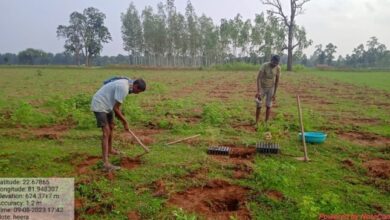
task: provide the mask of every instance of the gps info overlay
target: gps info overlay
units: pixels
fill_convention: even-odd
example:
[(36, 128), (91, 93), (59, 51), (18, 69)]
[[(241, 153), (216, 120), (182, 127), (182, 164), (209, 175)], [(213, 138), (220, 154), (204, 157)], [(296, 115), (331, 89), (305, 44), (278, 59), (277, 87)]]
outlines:
[(74, 178), (0, 178), (0, 220), (23, 220), (47, 220), (51, 219), (62, 220), (74, 220)]

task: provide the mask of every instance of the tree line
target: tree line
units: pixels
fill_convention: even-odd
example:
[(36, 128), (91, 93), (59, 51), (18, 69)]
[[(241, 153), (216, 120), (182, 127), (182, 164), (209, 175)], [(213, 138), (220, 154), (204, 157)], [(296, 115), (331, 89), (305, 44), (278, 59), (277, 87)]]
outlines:
[(302, 51), (313, 43), (307, 38), (305, 29), (295, 23), (295, 17), (303, 13), (303, 5), (310, 0), (290, 0), (290, 7), (291, 11), (289, 15), (283, 10), (280, 0), (262, 0), (263, 4), (271, 8), (265, 13), (256, 14), (253, 20), (249, 19), (243, 19), (239, 13), (233, 19), (223, 19), (217, 24), (209, 17), (204, 14), (198, 16), (192, 4), (188, 1), (184, 13), (177, 11), (174, 0), (166, 0), (165, 3), (160, 2), (155, 9), (149, 5), (140, 11), (131, 3), (126, 11), (121, 14), (123, 47), (128, 55), (108, 56), (99, 56), (104, 44), (112, 40), (110, 32), (104, 24), (105, 14), (92, 7), (86, 9), (82, 12), (72, 12), (70, 16), (68, 25), (59, 25), (56, 31), (59, 38), (65, 39), (64, 52), (55, 54), (45, 52), (41, 50), (29, 48), (16, 54), (0, 54), (0, 64), (17, 64), (40, 65), (52, 64), (71, 65), (79, 65), (83, 62), (86, 66), (95, 65), (122, 64), (162, 66), (208, 66), (233, 62), (244, 62), (258, 64), (268, 61), (272, 54), (282, 55), (282, 60), (287, 60), (288, 66), (293, 64), (302, 64), (308, 66), (343, 66), (363, 68), (368, 67), (390, 67), (389, 52), (384, 44), (380, 43), (376, 37), (372, 37), (365, 45), (361, 44), (349, 55), (335, 59), (334, 55), (337, 51), (337, 46), (331, 43), (324, 46), (316, 44), (314, 53), (309, 57)]
[(344, 57), (340, 55), (336, 59), (334, 55), (337, 51), (337, 46), (329, 42), (324, 48), (321, 44), (315, 46), (316, 49), (309, 59), (305, 56), (300, 60), (301, 64), (308, 66), (331, 66), (338, 67), (361, 68), (390, 68), (390, 52), (387, 48), (385, 44), (379, 42), (377, 37), (373, 36), (367, 41), (365, 45), (363, 43), (354, 48), (351, 54), (348, 54)]
[[(312, 41), (307, 39), (305, 29), (299, 26), (291, 19), (287, 22), (286, 18), (282, 21), (272, 10), (266, 13), (256, 14), (254, 20), (244, 19), (239, 13), (232, 19), (221, 19), (220, 23), (214, 24), (213, 20), (204, 14), (198, 16), (191, 2), (187, 2), (184, 14), (176, 10), (175, 0), (166, 0), (166, 3), (160, 2), (155, 9), (149, 5), (139, 12), (132, 2), (126, 11), (121, 14), (123, 47), (128, 54), (130, 64), (165, 66), (206, 66), (244, 59), (249, 59), (258, 62), (263, 62), (269, 59), (273, 53), (282, 55), (286, 48), (290, 54), (294, 48), (296, 54), (302, 54), (302, 50), (308, 47)], [(69, 25), (60, 25), (57, 29), (57, 36), (65, 39), (65, 51), (74, 55), (79, 63), (79, 57), (85, 57), (86, 65), (94, 57), (99, 55), (103, 44), (109, 42), (111, 38), (109, 31), (104, 25), (105, 15), (94, 8), (86, 8), (83, 13), (73, 12), (70, 16)], [(302, 4), (294, 7), (301, 11)], [(293, 0), (290, 2), (298, 2), (301, 0)]]
[[(55, 54), (43, 51), (43, 50), (29, 48), (16, 54), (12, 53), (8, 53), (0, 54), (0, 65), (79, 65), (78, 62), (85, 63), (85, 57), (80, 57), (76, 59), (76, 56), (65, 52)], [(129, 57), (124, 55), (120, 54), (116, 56), (95, 56), (93, 60), (90, 61), (90, 64), (96, 66), (103, 66), (113, 64), (129, 64)]]
[[(316, 50), (308, 57), (304, 54), (301, 56), (294, 57), (294, 63), (310, 67), (320, 66), (357, 68), (390, 68), (390, 53), (385, 44), (379, 42), (377, 37), (373, 36), (364, 44), (360, 44), (349, 54), (343, 57), (341, 55), (336, 58), (337, 46), (332, 43), (329, 43), (323, 47), (321, 44), (315, 46)], [(0, 54), (0, 64), (18, 65), (79, 65), (76, 61), (75, 56), (68, 53), (59, 53), (55, 54), (36, 49), (29, 48), (20, 52), (17, 54), (10, 53)], [(97, 56), (93, 59), (91, 64), (97, 66), (103, 66), (113, 64), (129, 64), (131, 60), (129, 56), (120, 54), (116, 56)], [(254, 59), (252, 60), (248, 57), (241, 57), (240, 61), (255, 64), (259, 64), (259, 60)], [(286, 60), (286, 55), (282, 56), (282, 60)], [(82, 56), (79, 61), (84, 62), (84, 58)]]

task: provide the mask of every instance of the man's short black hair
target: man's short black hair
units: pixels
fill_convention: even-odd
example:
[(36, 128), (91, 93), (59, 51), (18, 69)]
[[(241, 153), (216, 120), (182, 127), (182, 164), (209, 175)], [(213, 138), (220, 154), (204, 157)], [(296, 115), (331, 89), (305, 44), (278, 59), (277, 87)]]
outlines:
[(280, 59), (280, 56), (278, 55), (273, 55), (271, 59), (271, 61), (279, 63)]
[(139, 90), (144, 91), (146, 90), (146, 82), (141, 78), (138, 79), (133, 82), (134, 85), (137, 85)]

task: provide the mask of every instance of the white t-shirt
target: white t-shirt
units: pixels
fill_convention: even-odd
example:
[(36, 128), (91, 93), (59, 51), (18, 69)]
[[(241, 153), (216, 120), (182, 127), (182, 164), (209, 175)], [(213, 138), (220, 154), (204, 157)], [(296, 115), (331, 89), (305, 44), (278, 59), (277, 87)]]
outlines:
[(126, 79), (121, 79), (106, 84), (99, 89), (95, 94), (93, 97), (91, 105), (91, 111), (96, 112), (103, 112), (108, 113), (112, 111), (114, 106), (116, 102), (122, 103), (129, 92), (129, 81)]

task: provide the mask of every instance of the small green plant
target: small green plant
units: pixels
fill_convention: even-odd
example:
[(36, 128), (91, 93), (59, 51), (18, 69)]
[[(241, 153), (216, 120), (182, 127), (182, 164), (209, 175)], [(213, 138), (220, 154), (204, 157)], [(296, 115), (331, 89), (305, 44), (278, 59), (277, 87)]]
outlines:
[(36, 72), (37, 72), (37, 76), (42, 76), (42, 72), (39, 68)]
[(272, 158), (266, 159), (263, 163), (256, 165), (254, 175), (255, 178), (257, 183), (261, 184), (264, 188), (271, 188), (275, 186), (277, 186), (281, 188), (286, 188), (290, 186), (292, 184), (290, 184), (288, 176), (293, 174), (296, 170), (296, 167), (286, 162), (281, 162)]
[(325, 192), (321, 197), (319, 201), (321, 208), (321, 212), (326, 213), (337, 213), (341, 211), (340, 208), (341, 202), (339, 196), (331, 192)]
[(163, 84), (155, 82), (151, 82), (148, 86), (147, 92), (155, 95), (160, 95), (164, 94), (167, 90), (167, 87)]
[(304, 196), (303, 195), (302, 200), (298, 205), (302, 219), (317, 219), (318, 215), (319, 215), (320, 209), (315, 203), (313, 198), (309, 196)]
[(204, 122), (215, 126), (223, 124), (229, 118), (229, 114), (223, 106), (219, 103), (209, 103), (211, 104), (206, 104), (203, 109), (202, 118)]
[(158, 122), (158, 126), (159, 128), (168, 129), (172, 127), (172, 123), (165, 119), (163, 119)]
[(185, 213), (182, 208), (177, 209), (179, 210), (174, 210), (172, 213), (176, 219), (177, 220), (195, 220), (198, 218), (194, 215), (190, 215)]
[(148, 117), (143, 109), (140, 107), (139, 100), (137, 97), (133, 97), (131, 98), (133, 99), (129, 100), (122, 105), (122, 110), (128, 120), (132, 122), (144, 122), (148, 121)]
[(11, 119), (13, 123), (18, 124), (36, 126), (47, 124), (51, 122), (52, 122), (52, 118), (49, 116), (39, 112), (34, 109), (30, 104), (25, 102), (21, 102), (16, 108), (14, 112), (12, 114)]

